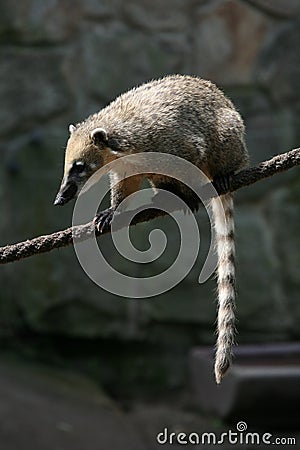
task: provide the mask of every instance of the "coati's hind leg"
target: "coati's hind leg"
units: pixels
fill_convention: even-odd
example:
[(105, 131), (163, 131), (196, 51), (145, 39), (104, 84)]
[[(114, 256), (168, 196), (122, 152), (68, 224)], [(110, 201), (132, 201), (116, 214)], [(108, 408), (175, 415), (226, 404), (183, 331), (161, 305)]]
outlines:
[(213, 181), (213, 185), (217, 192), (223, 194), (228, 193), (231, 191), (232, 183), (233, 172), (227, 174), (215, 177), (214, 177)]
[[(184, 184), (175, 179), (169, 177), (165, 177), (153, 175), (149, 174), (148, 178), (150, 183), (154, 189), (154, 191), (158, 190), (158, 189), (167, 191), (173, 194), (178, 197), (184, 202), (186, 206), (183, 211), (185, 211), (189, 208), (192, 212), (196, 212), (199, 208), (201, 202), (197, 194), (191, 189)], [(166, 202), (166, 198), (162, 192), (157, 192), (154, 196), (152, 201), (156, 206), (164, 207), (164, 203)], [(168, 207), (170, 206), (169, 199), (168, 200)], [(179, 204), (175, 203), (174, 207)]]

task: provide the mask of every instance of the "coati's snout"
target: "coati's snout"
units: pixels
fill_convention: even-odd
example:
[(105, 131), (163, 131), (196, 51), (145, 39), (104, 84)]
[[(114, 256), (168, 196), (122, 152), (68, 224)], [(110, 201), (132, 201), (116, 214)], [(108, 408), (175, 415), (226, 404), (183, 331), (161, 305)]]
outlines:
[(81, 161), (73, 161), (68, 171), (65, 175), (62, 182), (58, 193), (54, 201), (54, 205), (63, 205), (72, 199), (78, 194), (86, 180), (88, 179), (91, 174), (87, 172), (87, 168), (85, 163)]
[(54, 205), (64, 205), (79, 194), (83, 186), (96, 170), (103, 166), (104, 163), (103, 152), (108, 142), (107, 132), (102, 128), (94, 128), (89, 134), (87, 138), (84, 133), (80, 133), (80, 126), (78, 129), (73, 125), (69, 126), (70, 137), (68, 141), (66, 152), (64, 176), (61, 185), (54, 202)]
[(55, 199), (54, 204), (55, 205), (63, 206), (65, 204), (75, 197), (78, 191), (78, 187), (75, 181), (69, 180), (66, 181), (68, 182), (63, 182)]

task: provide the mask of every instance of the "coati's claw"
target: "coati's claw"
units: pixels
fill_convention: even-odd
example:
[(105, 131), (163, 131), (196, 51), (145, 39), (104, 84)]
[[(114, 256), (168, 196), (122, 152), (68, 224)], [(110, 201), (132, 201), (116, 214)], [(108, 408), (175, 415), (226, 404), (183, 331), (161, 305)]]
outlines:
[(109, 208), (96, 215), (93, 221), (96, 229), (99, 234), (100, 232), (100, 234), (109, 229), (110, 226), (113, 218), (114, 212), (113, 208)]

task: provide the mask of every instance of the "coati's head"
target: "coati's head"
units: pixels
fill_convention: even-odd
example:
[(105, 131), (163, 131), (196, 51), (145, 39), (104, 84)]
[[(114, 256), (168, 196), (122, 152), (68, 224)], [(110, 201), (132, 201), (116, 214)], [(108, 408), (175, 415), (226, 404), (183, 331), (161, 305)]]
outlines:
[(102, 128), (95, 128), (90, 131), (84, 130), (80, 127), (77, 128), (73, 125), (69, 125), (70, 136), (67, 143), (65, 158), (64, 175), (61, 185), (54, 202), (54, 205), (63, 205), (79, 194), (80, 190), (88, 179), (101, 167), (108, 162), (116, 158), (116, 153), (109, 148), (108, 136), (106, 131)]

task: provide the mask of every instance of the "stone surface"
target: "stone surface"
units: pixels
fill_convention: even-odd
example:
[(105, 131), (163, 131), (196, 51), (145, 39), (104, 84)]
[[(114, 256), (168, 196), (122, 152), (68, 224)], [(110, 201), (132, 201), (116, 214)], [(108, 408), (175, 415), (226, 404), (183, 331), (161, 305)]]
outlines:
[(114, 18), (118, 16), (120, 12), (120, 8), (122, 4), (122, 0), (103, 0), (100, 2), (97, 0), (87, 0), (80, 3), (80, 8), (82, 8), (84, 15), (88, 18), (94, 21), (97, 20), (106, 20)]
[(128, 0), (130, 1), (123, 2), (121, 6), (121, 12), (126, 20), (131, 24), (144, 30), (159, 31), (157, 32), (166, 31), (172, 31), (181, 32), (186, 30), (189, 25), (189, 9), (191, 5), (191, 0), (169, 0), (162, 2), (158, 0), (155, 0), (150, 3), (146, 0), (139, 1), (137, 0)]
[(256, 70), (256, 79), (265, 89), (269, 90), (269, 94), (277, 108), (283, 105), (288, 105), (292, 107), (299, 102), (300, 74), (300, 57), (298, 52), (294, 50), (300, 39), (300, 19), (296, 19), (290, 26), (283, 26), (277, 30), (272, 39), (267, 42), (260, 56)]
[(256, 6), (260, 8), (267, 13), (273, 15), (281, 17), (293, 17), (300, 14), (300, 5), (298, 0), (288, 0), (290, 1), (282, 0), (249, 0), (249, 2)]
[(70, 99), (70, 91), (63, 75), (63, 54), (58, 51), (48, 51), (37, 49), (2, 47), (0, 51), (0, 83), (1, 81), (0, 93), (2, 106), (0, 116), (0, 135), (6, 133), (11, 132), (14, 137), (20, 134), (30, 127), (36, 127), (41, 121), (46, 120), (67, 109)]
[[(297, 397), (300, 374), (299, 356), (300, 352), (300, 345), (296, 343), (285, 344), (238, 346), (234, 352), (235, 356), (233, 364), (219, 386), (213, 380), (213, 370), (214, 362), (211, 349), (204, 347), (193, 348), (190, 354), (190, 370), (192, 379), (193, 391), (195, 395), (194, 403), (204, 412), (208, 414), (212, 414), (237, 424), (243, 417), (243, 422), (252, 426), (267, 427), (273, 430), (277, 428), (290, 430), (298, 426), (297, 412), (299, 399)], [(284, 418), (280, 413), (281, 409), (285, 411)], [(286, 386), (283, 391), (280, 386)]]
[[(167, 429), (169, 438), (171, 433), (199, 434), (200, 440), (203, 433), (205, 447), (209, 448), (207, 433), (214, 433), (218, 439), (230, 429), (234, 431), (237, 423), (225, 424), (213, 417), (199, 413), (195, 408), (191, 409), (181, 396), (175, 395), (169, 403), (160, 400), (156, 402), (140, 400), (124, 410), (117, 402), (112, 400), (102, 389), (82, 376), (75, 375), (69, 371), (56, 370), (43, 366), (27, 366), (2, 360), (0, 366), (1, 419), (0, 430), (0, 440), (4, 450), (19, 450), (24, 447), (24, 442), (30, 442), (30, 450), (51, 450), (55, 449), (68, 450), (98, 450), (117, 449), (131, 450), (182, 449), (182, 445), (176, 442), (161, 444), (157, 443), (157, 435)], [(295, 437), (299, 442), (299, 431), (291, 430), (285, 433), (281, 430), (272, 430), (272, 436), (280, 438), (287, 436)], [(244, 443), (233, 445), (239, 450), (252, 450), (254, 445)], [(271, 430), (261, 430), (261, 426), (254, 426), (249, 422), (249, 432), (263, 433)], [(233, 446), (226, 440), (221, 446), (226, 450), (230, 450)], [(186, 445), (186, 448), (194, 448), (196, 445)], [(270, 447), (259, 445), (264, 450)]]
[(13, 0), (5, 5), (1, 4), (0, 9), (2, 20), (0, 20), (0, 35), (7, 41), (11, 40), (18, 43), (37, 44), (58, 43), (70, 38), (74, 35), (78, 25), (80, 17), (80, 1), (76, 0), (71, 2), (68, 0), (45, 0), (41, 2), (37, 0), (24, 0), (21, 4), (17, 0)]
[(299, 300), (300, 280), (298, 267), (300, 267), (300, 255), (299, 250), (300, 238), (298, 230), (298, 226), (300, 218), (298, 203), (299, 195), (299, 180), (298, 178), (291, 190), (283, 189), (272, 195), (272, 199), (266, 206), (267, 215), (269, 226), (272, 226), (274, 231), (275, 249), (278, 260), (280, 273), (279, 277), (283, 285), (283, 291), (285, 294), (287, 308), (291, 311), (291, 334), (299, 337), (299, 317), (300, 313)]
[[(266, 91), (260, 87), (252, 89), (237, 88), (225, 90), (240, 112), (245, 122), (246, 130), (246, 140), (250, 153), (251, 164), (255, 165), (262, 161), (266, 160), (277, 154), (282, 153), (297, 146), (297, 142), (296, 128), (294, 122), (294, 114), (293, 107), (288, 105), (279, 109), (274, 107), (271, 99)], [(259, 184), (255, 186), (259, 189)]]
[(18, 450), (23, 447), (25, 442), (30, 444), (31, 450), (51, 450), (56, 449), (69, 450), (95, 450), (112, 448), (118, 450), (142, 450), (146, 448), (137, 433), (116, 405), (98, 388), (84, 379), (71, 374), (43, 369), (27, 369), (21, 366), (8, 365), (2, 362), (0, 368), (0, 393), (1, 397), (0, 420), (0, 434), (1, 446), (8, 450)]
[(194, 58), (193, 71), (222, 85), (249, 84), (252, 79), (252, 70), (261, 47), (269, 31), (271, 24), (269, 20), (253, 8), (245, 3), (234, 0), (219, 2), (213, 2), (203, 6), (203, 8), (199, 8), (196, 26), (194, 30), (194, 47), (193, 52)]
[(168, 73), (181, 72), (184, 67), (184, 62), (187, 57), (188, 48), (183, 35), (171, 35), (154, 36), (150, 39), (138, 30), (133, 30), (123, 25), (117, 25), (110, 28), (106, 26), (96, 28), (91, 32), (86, 32), (83, 43), (84, 60), (88, 93), (106, 103), (111, 100), (117, 95), (142, 82), (150, 79), (160, 77)]
[(237, 235), (236, 239), (237, 253), (237, 276), (238, 284), (237, 311), (239, 323), (238, 327), (240, 332), (247, 331), (251, 333), (255, 336), (255, 333), (262, 334), (270, 341), (279, 337), (284, 338), (287, 334), (287, 330), (290, 323), (291, 317), (283, 295), (280, 291), (280, 270), (274, 249), (273, 239), (275, 240), (267, 224), (258, 209), (251, 208), (239, 207), (236, 212), (236, 223)]
[[(234, 447), (238, 450), (252, 450), (257, 446), (252, 444), (251, 435), (253, 433), (259, 434), (262, 439), (264, 433), (270, 432), (272, 436), (272, 443), (278, 438), (277, 442), (283, 442), (282, 446), (286, 446), (287, 438), (291, 437), (295, 439), (296, 445), (299, 441), (299, 432), (296, 425), (294, 430), (283, 431), (279, 430), (262, 429), (259, 425), (253, 426), (252, 423), (246, 423), (247, 430), (239, 435), (239, 441), (235, 442), (237, 427), (237, 423), (241, 420), (240, 416), (236, 422), (226, 424), (215, 418), (209, 415), (199, 414), (196, 408), (176, 408), (173, 402), (169, 404), (157, 404), (147, 405), (139, 404), (129, 413), (131, 418), (136, 425), (138, 429), (143, 430), (143, 435), (148, 449), (154, 450), (164, 448), (168, 450), (178, 450), (186, 448), (190, 449), (200, 447), (207, 449), (220, 446), (223, 449), (230, 450)], [(176, 438), (181, 433), (185, 433), (187, 440), (189, 436), (194, 444), (177, 443)], [(263, 445), (261, 438), (259, 448), (266, 450), (270, 449), (270, 444)], [(160, 437), (161, 443), (155, 442), (156, 437), (159, 433), (163, 433)], [(216, 440), (219, 440), (222, 444), (213, 444), (214, 435)], [(195, 435), (199, 435), (200, 444), (195, 439)], [(185, 436), (181, 435), (178, 439), (185, 440)], [(229, 430), (231, 430), (231, 439), (229, 444)], [(163, 443), (166, 439), (167, 443)], [(249, 432), (248, 436), (245, 434)]]
[[(240, 87), (234, 87), (236, 88), (225, 90), (239, 110), (244, 120), (246, 129), (246, 141), (250, 154), (250, 165), (255, 165), (262, 161), (270, 159), (276, 155), (297, 147), (299, 142), (297, 131), (295, 108), (288, 105), (281, 108), (274, 108), (273, 103), (268, 94), (264, 89), (258, 87), (245, 89)], [(235, 196), (238, 201), (254, 201), (258, 202), (270, 192), (281, 188), (293, 183), (297, 176), (297, 170), (291, 170), (264, 180), (257, 184), (238, 191)]]
[[(84, 119), (87, 115), (98, 110), (118, 94), (144, 81), (170, 73), (192, 73), (217, 81), (233, 100), (245, 119), (247, 130), (246, 137), (253, 164), (299, 145), (300, 133), (299, 66), (299, 2), (279, 0), (255, 0), (244, 2), (234, 0), (155, 2), (129, 0), (99, 1), (14, 0), (0, 3), (0, 95), (1, 175), (0, 198), (2, 215), (0, 223), (1, 243), (6, 244), (67, 227), (71, 224), (72, 203), (63, 209), (53, 208), (52, 203), (61, 179), (68, 124)], [(180, 348), (200, 343), (214, 345), (215, 297), (215, 279), (199, 287), (197, 280), (204, 251), (186, 279), (171, 291), (154, 299), (138, 301), (114, 297), (95, 286), (81, 270), (72, 249), (61, 249), (48, 254), (0, 268), (0, 335), (14, 335), (24, 328), (33, 332), (73, 337), (110, 338), (119, 340), (140, 339), (169, 346), (173, 341)], [(266, 341), (298, 337), (299, 296), (298, 225), (299, 172), (297, 168), (242, 190), (236, 196), (237, 225), (239, 342)], [(172, 226), (164, 225), (173, 248), (151, 266), (125, 262), (115, 253), (108, 238), (101, 239), (101, 244), (119, 270), (136, 275), (150, 276), (164, 269), (173, 258), (178, 236)], [(151, 228), (146, 225), (133, 232), (137, 243), (147, 246), (148, 232)], [(203, 233), (203, 242), (209, 242), (209, 229)]]
[[(215, 318), (215, 307), (214, 300), (215, 280), (211, 279), (203, 284), (199, 284), (198, 279), (205, 260), (210, 242), (210, 230), (208, 217), (205, 211), (201, 210), (197, 215), (197, 220), (200, 226), (200, 253), (196, 261), (192, 266), (191, 270), (187, 270), (190, 265), (190, 261), (182, 259), (182, 264), (177, 268), (178, 272), (176, 277), (182, 277), (182, 272), (187, 272), (182, 282), (172, 289), (161, 295), (153, 298), (147, 305), (147, 310), (150, 320), (160, 323), (169, 322), (171, 323), (197, 325), (200, 330), (203, 326), (203, 334), (207, 333), (209, 340), (209, 335), (214, 326)], [(157, 261), (153, 265), (155, 270), (159, 273), (168, 268), (178, 255), (179, 247), (177, 243), (178, 236), (175, 232), (176, 224), (167, 219), (163, 219), (156, 225), (162, 227), (168, 239), (169, 245), (172, 248), (171, 255), (166, 253)], [(208, 324), (208, 330), (204, 326)], [(188, 234), (188, 229), (184, 231)], [(191, 242), (192, 247), (195, 244)], [(173, 239), (176, 235), (177, 239)], [(188, 291), (189, 295), (185, 295)]]
[[(9, 323), (18, 322), (20, 314), (29, 326), (38, 331), (45, 331), (56, 334), (66, 334), (70, 336), (105, 336), (127, 334), (129, 329), (126, 325), (128, 304), (119, 298), (107, 295), (91, 282), (82, 270), (72, 248), (65, 248), (63, 252), (57, 251), (19, 262), (16, 266), (8, 264), (0, 275), (2, 284), (6, 284), (0, 295), (0, 306)], [(14, 224), (1, 235), (2, 244), (24, 239), (29, 236), (38, 235), (57, 229), (63, 229), (71, 226), (72, 204), (63, 209), (54, 207), (53, 202), (62, 171), (63, 153), (59, 148), (66, 138), (65, 130), (58, 138), (54, 127), (52, 136), (41, 133), (42, 147), (31, 144), (21, 148), (14, 160), (19, 170), (13, 175), (5, 170), (3, 195), (7, 221)], [(21, 201), (22, 195), (29, 201)], [(18, 293), (14, 288), (18, 284)], [(48, 142), (43, 144), (44, 137)]]

